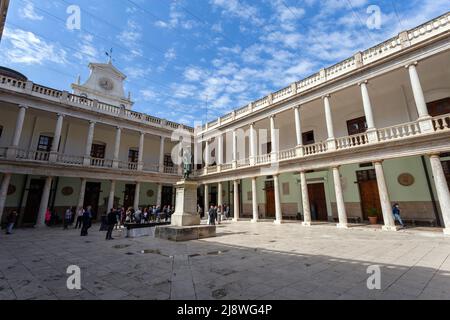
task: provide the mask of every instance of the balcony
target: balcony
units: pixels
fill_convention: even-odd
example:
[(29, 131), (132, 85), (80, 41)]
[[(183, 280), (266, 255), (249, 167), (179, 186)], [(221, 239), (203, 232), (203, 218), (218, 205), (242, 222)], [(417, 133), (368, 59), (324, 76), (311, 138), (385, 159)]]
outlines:
[[(237, 169), (248, 168), (254, 166), (261, 166), (293, 159), (303, 159), (320, 154), (325, 154), (343, 150), (353, 150), (367, 146), (375, 146), (381, 143), (393, 141), (412, 139), (419, 136), (434, 134), (438, 134), (446, 131), (450, 131), (450, 114), (439, 116), (431, 118), (432, 128), (430, 132), (422, 132), (419, 121), (416, 121), (378, 129), (374, 133), (375, 139), (371, 141), (368, 132), (359, 134), (336, 138), (334, 141), (323, 141), (312, 144), (280, 151), (276, 153), (257, 155), (255, 158), (254, 165), (251, 164), (248, 158), (237, 160), (234, 167), (232, 162), (220, 165), (220, 172), (230, 172)], [(210, 174), (214, 174), (218, 172), (217, 167), (207, 167), (206, 169), (196, 170), (195, 177), (203, 177)]]

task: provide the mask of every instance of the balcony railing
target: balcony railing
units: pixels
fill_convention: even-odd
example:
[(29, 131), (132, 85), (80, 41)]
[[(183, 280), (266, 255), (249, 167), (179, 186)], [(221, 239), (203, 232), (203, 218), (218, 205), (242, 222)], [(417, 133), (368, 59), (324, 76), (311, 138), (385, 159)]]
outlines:
[(0, 158), (6, 158), (7, 154), (7, 152), (8, 148), (6, 148), (2, 147), (1, 149), (0, 147)]
[(48, 161), (49, 159), (50, 152), (42, 151), (30, 151), (19, 149), (17, 151), (16, 158), (19, 159), (24, 160), (43, 161)]
[(98, 167), (112, 168), (113, 164), (113, 161), (108, 159), (98, 158), (91, 158), (91, 166)]
[(328, 150), (326, 142), (318, 142), (318, 143), (307, 145), (303, 147), (305, 156), (310, 155), (318, 154), (326, 152)]
[(445, 115), (433, 118), (433, 126), (435, 131), (439, 131), (450, 130), (450, 114)]
[(84, 157), (82, 156), (76, 156), (61, 154), (59, 154), (57, 160), (57, 162), (64, 164), (77, 165), (82, 165), (84, 160)]
[(367, 133), (363, 133), (361, 134), (353, 135), (340, 138), (336, 138), (336, 147), (338, 150), (342, 149), (346, 149), (350, 148), (367, 144), (369, 142), (368, 139)]
[(378, 139), (381, 141), (387, 141), (391, 140), (400, 139), (413, 136), (420, 134), (420, 127), (418, 122), (412, 122), (410, 123), (402, 124), (384, 128), (378, 130)]

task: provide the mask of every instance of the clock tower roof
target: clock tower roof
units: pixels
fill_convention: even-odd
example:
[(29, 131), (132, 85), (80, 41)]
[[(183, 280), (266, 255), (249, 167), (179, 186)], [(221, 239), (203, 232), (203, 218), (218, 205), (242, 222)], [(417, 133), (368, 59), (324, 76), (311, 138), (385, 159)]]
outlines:
[(124, 84), (126, 77), (126, 75), (119, 70), (110, 62), (108, 63), (90, 63), (89, 67), (91, 71), (89, 77), (85, 83), (81, 84), (78, 79), (77, 83), (72, 84), (72, 87), (74, 94), (86, 96), (91, 99), (96, 99), (109, 104), (120, 107), (124, 105), (126, 109), (131, 109), (133, 102), (125, 95)]

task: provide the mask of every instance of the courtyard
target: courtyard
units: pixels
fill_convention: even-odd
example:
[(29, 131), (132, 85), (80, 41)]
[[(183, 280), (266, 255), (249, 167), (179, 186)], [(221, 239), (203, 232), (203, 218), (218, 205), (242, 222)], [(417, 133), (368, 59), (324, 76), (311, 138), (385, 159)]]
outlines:
[[(177, 243), (146, 237), (132, 239), (123, 237), (122, 231), (114, 231), (114, 241), (104, 241), (104, 232), (98, 232), (98, 224), (91, 228), (88, 237), (79, 237), (79, 230), (56, 228), (32, 229), (19, 229), (11, 236), (0, 234), (0, 299), (117, 299), (122, 300), (151, 299), (165, 300), (256, 299), (446, 299), (450, 299), (450, 237), (443, 235), (441, 231), (427, 228), (408, 229), (397, 232), (383, 232), (379, 229), (365, 226), (353, 226), (347, 230), (338, 229), (332, 224), (322, 224), (307, 228), (296, 222), (289, 222), (276, 227), (271, 221), (253, 224), (248, 221), (233, 222), (227, 221), (217, 227), (217, 237), (189, 242)], [(66, 284), (69, 275), (65, 272), (70, 264), (81, 267), (81, 290), (68, 290)], [(379, 265), (381, 270), (381, 289), (369, 290), (367, 286), (367, 268), (372, 265)]]

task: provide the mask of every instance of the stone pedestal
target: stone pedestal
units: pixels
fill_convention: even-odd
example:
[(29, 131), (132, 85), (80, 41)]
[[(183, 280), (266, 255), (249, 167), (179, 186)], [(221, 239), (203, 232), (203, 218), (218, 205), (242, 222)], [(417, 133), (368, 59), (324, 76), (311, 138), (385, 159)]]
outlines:
[(201, 220), (200, 216), (197, 212), (197, 182), (182, 180), (175, 185), (176, 189), (176, 201), (175, 212), (171, 217), (171, 225), (157, 227), (155, 231), (155, 237), (158, 238), (174, 241), (183, 241), (194, 240), (216, 236), (216, 227), (214, 226), (200, 225)]
[(176, 189), (176, 198), (175, 213), (172, 215), (171, 220), (172, 226), (180, 226), (178, 227), (187, 226), (200, 225), (201, 218), (197, 212), (197, 182), (182, 180), (175, 185)]

